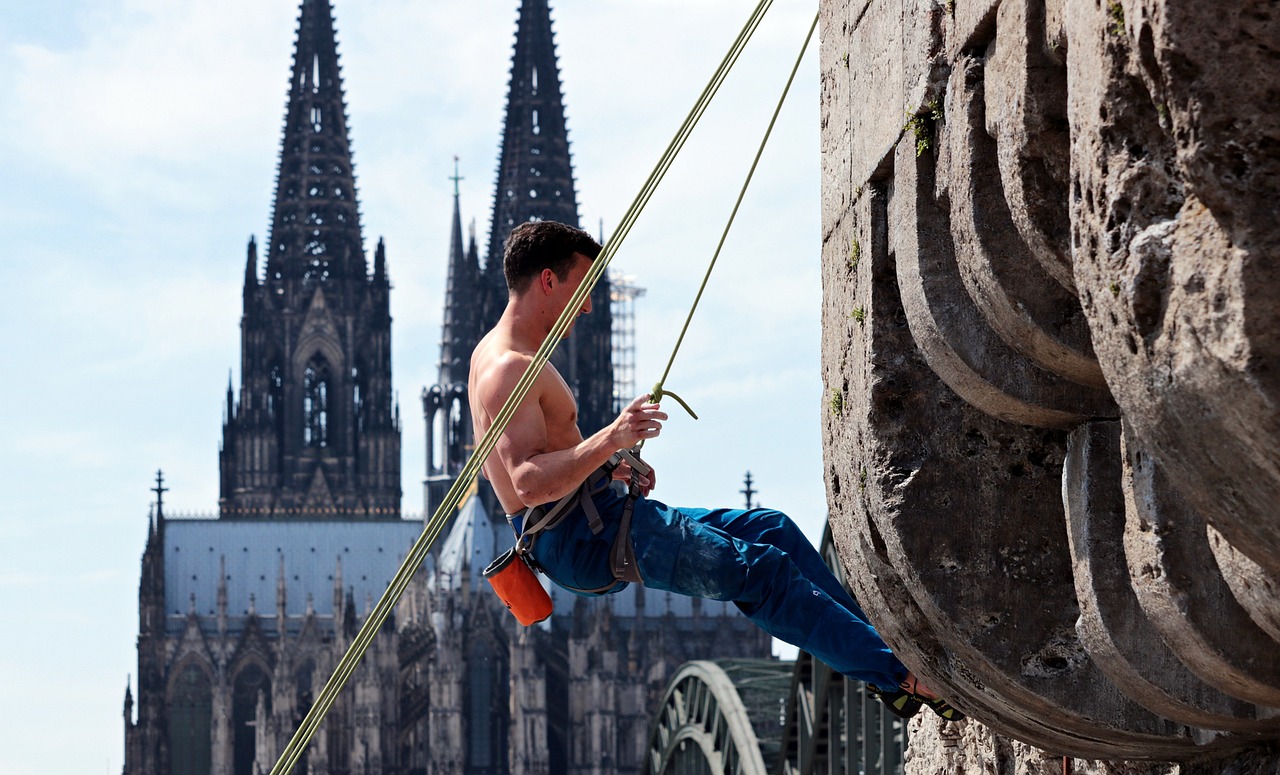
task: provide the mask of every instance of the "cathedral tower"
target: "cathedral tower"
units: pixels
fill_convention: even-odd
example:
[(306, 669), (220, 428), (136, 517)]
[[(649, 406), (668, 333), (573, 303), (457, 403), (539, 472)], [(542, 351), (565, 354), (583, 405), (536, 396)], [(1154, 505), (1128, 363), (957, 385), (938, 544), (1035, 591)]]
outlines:
[(438, 380), (434, 386), (424, 389), (422, 396), (426, 421), (426, 454), (427, 466), (425, 508), (427, 514), (434, 513), (465, 464), (474, 441), (467, 392), (470, 356), (482, 333), (484, 288), (473, 225), (468, 242), (464, 250), (458, 182), (462, 180), (455, 169), (454, 202)]
[[(557, 58), (548, 0), (522, 0), (509, 82), (506, 112), (485, 273), (488, 298), (485, 329), (495, 323), (506, 303), (507, 293), (502, 271), (504, 242), (514, 227), (526, 221), (554, 220), (578, 227), (579, 217)], [(579, 403), (579, 423), (584, 433), (592, 433), (613, 419), (610, 294), (607, 277), (602, 277), (592, 294), (593, 312), (579, 321), (572, 336), (559, 347), (553, 362), (574, 391)]]
[[(456, 171), (454, 204), (439, 378), (436, 385), (424, 389), (422, 396), (427, 430), (426, 512), (432, 514), (465, 464), (473, 438), (466, 388), (470, 355), (481, 335), (496, 323), (506, 305), (507, 291), (503, 271), (503, 244), (514, 227), (528, 221), (553, 220), (579, 227), (575, 186), (548, 0), (522, 0), (512, 61), (487, 256), (483, 270), (479, 265), (474, 233), (464, 251)], [(579, 404), (579, 425), (586, 435), (605, 425), (614, 418), (611, 308), (608, 278), (603, 276), (592, 293), (593, 312), (577, 322), (573, 335), (558, 347), (552, 362), (573, 390)]]
[(400, 509), (400, 423), (391, 392), (389, 284), (384, 246), (378, 241), (371, 275), (364, 250), (333, 17), (329, 0), (302, 0), (264, 276), (260, 278), (256, 241), (249, 240), (243, 296), (241, 383), (238, 402), (229, 384), (221, 454), (221, 514), (224, 518), (301, 517), (312, 518), (397, 517)]

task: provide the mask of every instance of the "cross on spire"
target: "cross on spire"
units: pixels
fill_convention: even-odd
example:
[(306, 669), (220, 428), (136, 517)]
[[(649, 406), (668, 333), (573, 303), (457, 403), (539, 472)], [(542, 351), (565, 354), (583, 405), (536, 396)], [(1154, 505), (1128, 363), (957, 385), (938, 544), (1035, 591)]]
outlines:
[(464, 179), (459, 173), (459, 156), (454, 155), (453, 159), (455, 165), (454, 174), (447, 179), (451, 180), (454, 184), (455, 190), (455, 197), (460, 196), (460, 190), (459, 185), (460, 181)]
[(156, 494), (156, 513), (157, 517), (163, 517), (162, 506), (163, 508), (163, 494), (170, 489), (163, 486), (163, 475), (162, 470), (158, 469), (156, 473), (156, 486), (150, 490)]
[(759, 492), (752, 488), (753, 480), (750, 471), (747, 471), (745, 475), (745, 489), (738, 491), (745, 495), (745, 508), (749, 510), (754, 507), (753, 498)]

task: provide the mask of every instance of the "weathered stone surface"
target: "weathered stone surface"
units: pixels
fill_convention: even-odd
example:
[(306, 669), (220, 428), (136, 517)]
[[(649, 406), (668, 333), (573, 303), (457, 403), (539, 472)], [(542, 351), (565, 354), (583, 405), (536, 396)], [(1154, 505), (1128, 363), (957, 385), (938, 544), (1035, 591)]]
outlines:
[[(839, 253), (828, 253), (824, 335), (829, 344), (823, 370), (829, 392), (842, 395), (839, 412), (832, 406), (826, 423), (828, 463), (841, 465), (830, 477), (831, 511), (847, 516), (836, 538), (846, 569), (878, 568), (854, 584), (866, 608), (891, 645), (933, 682), (953, 688), (956, 703), (989, 724), (1071, 753), (1125, 757), (1151, 756), (1177, 729), (1118, 694), (1090, 661), (1075, 636), (1076, 606), (1066, 543), (1060, 489), (1063, 434), (1006, 425), (958, 401), (915, 352), (896, 290), (887, 220), (901, 205), (886, 202), (873, 187), (853, 216), (864, 254), (855, 279), (850, 277)], [(868, 310), (864, 323), (849, 319), (842, 311), (850, 295)], [(918, 196), (914, 187), (903, 190), (895, 183), (892, 198)], [(956, 515), (968, 515), (962, 529), (957, 529)], [(915, 163), (914, 148), (899, 156)]]
[(824, 243), (830, 239), (836, 224), (851, 209), (854, 192), (852, 180), (853, 148), (851, 130), (854, 114), (850, 100), (851, 63), (848, 56), (847, 43), (851, 21), (849, 17), (850, 6), (842, 4), (824, 4), (820, 9), (819, 32), (820, 60), (820, 155), (822, 190), (822, 236)]
[[(1258, 0), (1218, 5), (1167, 0), (824, 0), (824, 187), (823, 197), (825, 448), (833, 532), (854, 589), (894, 650), (975, 720), (955, 727), (954, 750), (913, 757), (909, 772), (1039, 772), (1047, 760), (988, 734), (977, 721), (1046, 750), (1099, 757), (1195, 759), (1171, 773), (1280, 769), (1275, 751), (1226, 755), (1277, 733), (1273, 702), (1280, 665), (1280, 443), (1280, 266), (1269, 260), (1280, 240), (1280, 6)], [(1161, 528), (1158, 542), (1134, 527), (1136, 464), (1115, 450), (1116, 417), (1176, 486), (1157, 493), (1185, 499), (1177, 529)], [(1067, 430), (1076, 428), (1071, 456), (1062, 472)], [(1076, 761), (1076, 772), (1105, 772), (1107, 767)]]
[(1093, 422), (1078, 427), (1069, 437), (1063, 480), (1077, 595), (1082, 607), (1077, 630), (1092, 659), (1125, 694), (1164, 717), (1203, 729), (1192, 732), (1193, 739), (1206, 746), (1219, 736), (1210, 730), (1227, 730), (1272, 736), (1280, 731), (1280, 720), (1274, 713), (1231, 697), (1204, 683), (1183, 665), (1147, 617), (1129, 583), (1129, 570), (1124, 552), (1125, 500), (1121, 482), (1123, 465), (1120, 422)]
[(952, 62), (963, 49), (985, 44), (991, 37), (991, 28), (995, 25), (996, 12), (1000, 4), (999, 0), (955, 0), (950, 5), (949, 21), (946, 27), (946, 41), (945, 45), (947, 60)]
[(951, 241), (947, 215), (934, 198), (933, 155), (917, 155), (910, 142), (904, 139), (896, 154), (892, 225), (892, 238), (901, 301), (915, 341), (933, 371), (964, 400), (993, 416), (1020, 424), (1060, 428), (1115, 411), (1106, 393), (1075, 384), (1045, 370), (1010, 348), (990, 327), (963, 285)]
[[(1050, 43), (1049, 10), (1037, 0), (1005, 0), (999, 6), (996, 37), (987, 50), (985, 66), (985, 124), (998, 149), (1000, 175), (1009, 215), (1031, 254), (1054, 280), (1074, 292), (1067, 199), (1070, 171), (1070, 141), (1066, 112), (1067, 91), (1064, 41)], [(1089, 345), (1089, 355), (1098, 385), (1103, 379)], [(1055, 21), (1060, 31), (1062, 14), (1058, 8)], [(1072, 293), (1072, 301), (1078, 309), (1079, 303)]]
[(1280, 643), (1280, 580), (1236, 549), (1216, 530), (1210, 526), (1207, 531), (1210, 546), (1223, 577), (1237, 601), (1258, 627)]
[(850, 10), (847, 49), (850, 77), (852, 176), (855, 190), (865, 182), (881, 176), (876, 173), (888, 162), (906, 121), (939, 92), (946, 77), (941, 54), (944, 7), (935, 0), (867, 0), (845, 4)]
[[(947, 119), (939, 162), (939, 193), (948, 200), (957, 259), (963, 284), (994, 330), (1009, 345), (1044, 368), (1076, 382), (1106, 391), (1101, 370), (1093, 354), (1086, 322), (1077, 299), (1069, 290), (1056, 283), (1032, 254), (1011, 216), (1000, 176), (990, 174), (1000, 166), (996, 142), (986, 131), (985, 66), (980, 58), (963, 54), (953, 65), (945, 102)], [(1108, 405), (1110, 417), (1116, 411)]]
[(1066, 758), (1041, 751), (1027, 744), (1005, 738), (978, 724), (943, 724), (922, 713), (910, 723), (910, 740), (906, 761), (906, 771), (912, 775), (1070, 775), (1275, 775), (1280, 769), (1280, 754), (1272, 744), (1183, 764), (1168, 762), (1114, 762)]
[(1268, 0), (1246, 0), (1225, 4), (1135, 0), (1107, 3), (1076, 0), (1068, 4), (1069, 81), (1075, 85), (1068, 100), (1072, 132), (1072, 217), (1075, 276), (1103, 370), (1130, 427), (1192, 505), (1238, 549), (1274, 574), (1280, 573), (1280, 401), (1280, 294), (1280, 265), (1273, 259), (1280, 249), (1280, 123), (1275, 120), (1280, 74), (1280, 7)]
[(1181, 775), (1179, 766), (1171, 763), (1113, 763), (1075, 759), (1064, 760), (1062, 756), (1043, 752), (1027, 744), (1003, 737), (978, 724), (944, 725), (922, 714), (910, 723), (910, 741), (907, 753), (907, 772), (914, 775), (1061, 775), (1065, 772), (1075, 775)]
[(1280, 708), (1280, 644), (1257, 626), (1235, 599), (1219, 570), (1201, 520), (1140, 442), (1130, 437), (1125, 441), (1128, 464), (1124, 481), (1127, 515), (1124, 542), (1133, 588), (1144, 611), (1185, 665), (1204, 681), (1239, 699)]

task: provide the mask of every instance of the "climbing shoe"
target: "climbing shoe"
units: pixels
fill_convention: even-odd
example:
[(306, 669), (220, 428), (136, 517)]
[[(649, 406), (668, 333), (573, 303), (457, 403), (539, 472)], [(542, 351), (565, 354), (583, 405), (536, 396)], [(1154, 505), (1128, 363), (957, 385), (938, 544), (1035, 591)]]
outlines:
[(880, 699), (893, 714), (905, 719), (913, 717), (923, 706), (927, 706), (941, 718), (948, 721), (958, 721), (966, 718), (965, 714), (952, 706), (941, 698), (930, 699), (919, 693), (919, 680), (912, 676), (892, 692), (887, 692), (873, 686), (868, 686), (869, 693)]
[(929, 700), (923, 698), (919, 698), (923, 704), (929, 707), (940, 717), (948, 721), (958, 721), (966, 718), (965, 714), (952, 706), (948, 703), (940, 698)]
[(903, 689), (899, 688), (892, 691), (884, 691), (873, 685), (867, 685), (867, 693), (872, 697), (882, 702), (890, 713), (902, 719), (910, 719), (918, 713), (924, 704), (922, 698)]

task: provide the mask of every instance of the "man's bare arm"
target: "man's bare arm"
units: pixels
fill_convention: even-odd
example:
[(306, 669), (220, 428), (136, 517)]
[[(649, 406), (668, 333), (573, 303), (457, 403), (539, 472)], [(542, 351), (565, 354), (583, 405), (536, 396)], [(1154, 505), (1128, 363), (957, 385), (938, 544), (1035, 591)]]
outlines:
[[(632, 447), (641, 440), (658, 436), (666, 416), (656, 404), (648, 403), (647, 396), (639, 396), (610, 424), (591, 436), (563, 449), (552, 449), (543, 406), (551, 391), (564, 391), (554, 374), (544, 372), (516, 411), (494, 451), (509, 477), (519, 499), (527, 507), (557, 500), (572, 491), (618, 449)], [(489, 417), (495, 416), (514, 388), (528, 363), (526, 357), (506, 357), (485, 381), (480, 398)]]

